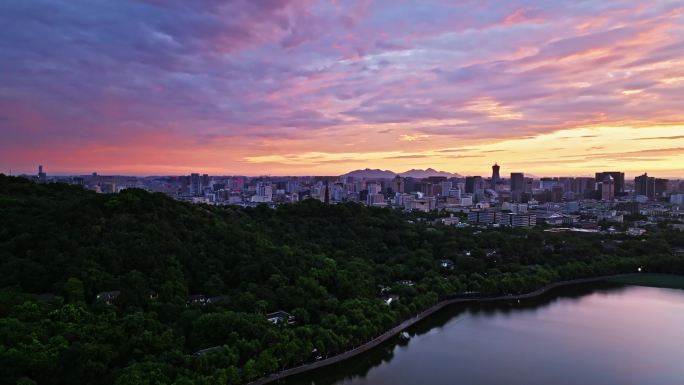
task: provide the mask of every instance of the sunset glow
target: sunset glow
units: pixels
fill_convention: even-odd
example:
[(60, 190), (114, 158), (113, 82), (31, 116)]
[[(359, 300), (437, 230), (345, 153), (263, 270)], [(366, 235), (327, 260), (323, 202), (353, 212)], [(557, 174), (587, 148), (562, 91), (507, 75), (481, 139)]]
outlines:
[(464, 174), (485, 174), (494, 161), (502, 165), (502, 174), (520, 170), (537, 175), (592, 175), (597, 169), (619, 169), (632, 176), (646, 171), (664, 177), (684, 177), (684, 4), (679, 0), (602, 2), (550, 1), (287, 1), (115, 1), (0, 1), (0, 171), (31, 172), (41, 163), (53, 174), (98, 172), (106, 174), (169, 175), (203, 172), (212, 174), (335, 175), (365, 167), (398, 170), (429, 167)]

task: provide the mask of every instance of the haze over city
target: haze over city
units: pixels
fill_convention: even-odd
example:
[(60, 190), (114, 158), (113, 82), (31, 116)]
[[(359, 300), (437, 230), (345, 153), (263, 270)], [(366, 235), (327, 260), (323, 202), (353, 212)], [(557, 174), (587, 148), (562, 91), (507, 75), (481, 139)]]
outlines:
[(367, 167), (400, 171), (428, 167), (468, 175), (486, 174), (494, 160), (505, 166), (505, 172), (522, 171), (539, 176), (562, 175), (591, 175), (602, 170), (621, 170), (631, 177), (647, 172), (664, 177), (684, 177), (684, 7), (680, 1), (623, 2), (455, 1), (283, 1), (9, 1), (0, 2), (0, 172), (35, 173), (36, 164), (44, 164), (52, 175), (90, 173), (140, 175), (178, 175), (199, 172), (217, 175), (335, 175)]

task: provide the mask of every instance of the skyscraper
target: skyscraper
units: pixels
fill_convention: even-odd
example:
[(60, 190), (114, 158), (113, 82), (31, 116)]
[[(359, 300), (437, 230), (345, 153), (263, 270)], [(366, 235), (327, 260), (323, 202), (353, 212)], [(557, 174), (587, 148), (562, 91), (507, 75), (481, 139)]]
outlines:
[(624, 173), (615, 171), (607, 171), (601, 172), (595, 174), (596, 183), (600, 183), (604, 181), (606, 176), (608, 175), (612, 176), (614, 189), (613, 196), (620, 196), (624, 195), (624, 185), (625, 187), (624, 178)]
[(522, 195), (525, 191), (525, 179), (523, 173), (511, 173), (511, 197), (514, 202), (521, 202)]
[(654, 196), (657, 197), (663, 197), (667, 191), (668, 189), (669, 180), (667, 179), (659, 178), (655, 178), (654, 183)]
[(645, 196), (651, 199), (655, 196), (655, 178), (651, 177), (648, 177), (647, 173), (644, 173), (643, 175), (636, 177), (634, 181), (635, 183), (635, 195), (640, 196)]
[(465, 192), (473, 195), (476, 189), (476, 181), (482, 177), (476, 176), (467, 176), (465, 179)]
[(203, 174), (201, 179), (202, 189), (202, 190), (210, 185), (210, 179), (208, 174)]
[(492, 189), (495, 190), (496, 186), (500, 179), (500, 175), (499, 170), (500, 172), (500, 167), (496, 162), (492, 167), (492, 180), (491, 178)]
[(595, 190), (595, 186), (596, 182), (594, 178), (588, 177), (578, 177), (574, 179), (573, 187), (572, 191), (578, 194), (582, 195), (589, 194)]
[(202, 191), (202, 185), (200, 177), (201, 176), (197, 173), (192, 173), (190, 177), (190, 193), (193, 195), (197, 196), (201, 195)]
[(604, 201), (610, 201), (614, 200), (616, 187), (615, 186), (615, 181), (612, 175), (608, 174), (605, 174), (604, 178), (601, 183), (601, 199)]
[(485, 189), (483, 178), (480, 176), (467, 176), (465, 180), (465, 192), (469, 194), (473, 194), (473, 198), (474, 202), (479, 202), (484, 196), (484, 187)]

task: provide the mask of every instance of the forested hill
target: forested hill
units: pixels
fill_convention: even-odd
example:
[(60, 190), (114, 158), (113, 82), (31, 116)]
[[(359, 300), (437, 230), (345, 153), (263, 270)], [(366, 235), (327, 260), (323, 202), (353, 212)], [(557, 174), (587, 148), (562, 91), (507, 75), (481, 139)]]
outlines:
[[(274, 209), (200, 206), (178, 202), (163, 195), (132, 189), (108, 196), (61, 184), (38, 185), (24, 179), (0, 175), (0, 384), (240, 384), (272, 372), (347, 350), (368, 340), (446, 296), (476, 291), (479, 295), (526, 292), (553, 281), (603, 274), (635, 271), (638, 265), (650, 271), (684, 272), (684, 260), (672, 256), (671, 248), (684, 246), (682, 234), (659, 228), (643, 239), (581, 234), (552, 234), (537, 230), (503, 230), (477, 232), (429, 224), (410, 214), (352, 204), (327, 205), (311, 200)], [(293, 316), (272, 324), (266, 314), (281, 310)]]

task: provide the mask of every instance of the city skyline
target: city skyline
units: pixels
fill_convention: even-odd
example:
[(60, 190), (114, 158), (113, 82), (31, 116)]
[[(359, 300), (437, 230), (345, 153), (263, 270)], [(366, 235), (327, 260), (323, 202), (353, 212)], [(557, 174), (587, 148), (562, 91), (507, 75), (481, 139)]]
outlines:
[(0, 3), (0, 20), (5, 28), (0, 40), (0, 172), (35, 174), (38, 163), (44, 165), (48, 174), (186, 175), (195, 172), (223, 175), (338, 175), (357, 169), (405, 170), (430, 168), (467, 175), (486, 175), (495, 161), (502, 165), (502, 178), (519, 171), (539, 176), (590, 176), (602, 170), (619, 170), (631, 178), (644, 174), (668, 178), (684, 178), (684, 7), (679, 1), (629, 2), (454, 1), (396, 2), (249, 1), (157, 2), (122, 1), (113, 3), (8, 0)]
[[(403, 174), (414, 172), (428, 174), (429, 169), (435, 172), (431, 175), (451, 174), (455, 177), (462, 179), (471, 176), (479, 176), (488, 180), (494, 179), (487, 173), (492, 171), (494, 165), (499, 169), (503, 166), (495, 161), (488, 170), (471, 173), (463, 173), (456, 171), (441, 170), (433, 167), (395, 170), (368, 167), (360, 169), (351, 170), (338, 174), (276, 174), (262, 173), (258, 174), (230, 173), (211, 174), (211, 176), (220, 176), (224, 177), (237, 176), (243, 176), (252, 178), (267, 177), (340, 177), (357, 172), (371, 171), (390, 172), (397, 176), (407, 177)], [(108, 176), (137, 177), (141, 178), (150, 177), (181, 177), (196, 173), (210, 175), (202, 170), (193, 170), (185, 174), (153, 174), (117, 173), (108, 174), (102, 173), (97, 170), (91, 170), (84, 172), (50, 172), (49, 175), (59, 177), (93, 175)], [(541, 179), (548, 178), (569, 177), (574, 178), (593, 177), (597, 174), (597, 170), (583, 174), (559, 174), (541, 175), (532, 173), (525, 170), (507, 170), (505, 166), (499, 177), (502, 180), (509, 180), (513, 174), (523, 174), (525, 178)], [(15, 176), (33, 176), (48, 175), (48, 169), (42, 164), (38, 164), (33, 171), (24, 172), (10, 170), (6, 173), (0, 170), (0, 174)], [(626, 178), (633, 179), (649, 173), (649, 171), (630, 173), (625, 173), (618, 169), (614, 172), (622, 172)], [(675, 180), (684, 179), (684, 177), (661, 174), (657, 177), (669, 178)], [(369, 177), (364, 179), (386, 179), (391, 178)], [(412, 177), (419, 179), (428, 178), (424, 177)]]

